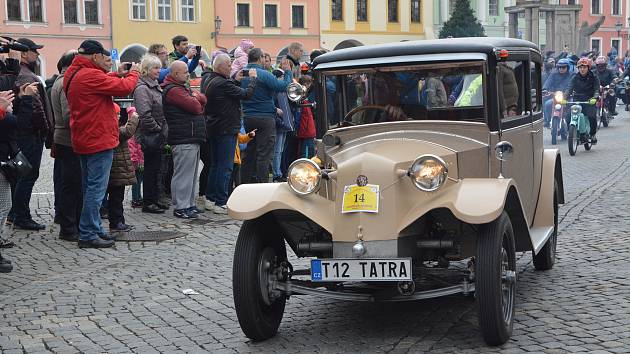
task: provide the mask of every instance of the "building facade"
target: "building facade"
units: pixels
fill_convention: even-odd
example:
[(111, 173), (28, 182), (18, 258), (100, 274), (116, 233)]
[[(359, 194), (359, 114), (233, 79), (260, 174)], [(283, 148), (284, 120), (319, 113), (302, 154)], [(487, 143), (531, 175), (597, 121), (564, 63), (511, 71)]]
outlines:
[(363, 44), (372, 44), (434, 38), (433, 21), (433, 2), (418, 0), (320, 0), (321, 46), (329, 50)]
[(273, 59), (286, 55), (286, 48), (289, 43), (296, 42), (303, 44), (306, 54), (312, 50), (320, 47), (319, 40), (320, 33), (319, 12), (319, 0), (221, 0), (215, 2), (216, 15), (221, 21), (221, 28), (217, 37), (216, 43), (218, 47), (222, 47), (231, 52), (239, 45), (242, 39), (250, 39), (255, 45), (271, 55)]
[(82, 41), (86, 39), (97, 39), (107, 48), (112, 48), (111, 31), (110, 0), (1, 0), (0, 5), (0, 34), (14, 38), (27, 37), (39, 44), (45, 45), (40, 51), (40, 57), (39, 76), (46, 78), (57, 72), (57, 63), (60, 57), (69, 49), (77, 49)]
[(112, 0), (112, 34), (113, 46), (119, 51), (121, 61), (138, 61), (152, 43), (160, 43), (165, 45), (169, 51), (173, 51), (172, 38), (177, 35), (185, 35), (189, 40), (189, 44), (202, 46), (202, 58), (208, 61), (208, 55), (215, 47), (214, 40), (211, 35), (214, 30), (214, 1), (202, 0)]
[(613, 47), (622, 57), (629, 48), (630, 0), (559, 0), (563, 3), (573, 3), (582, 5), (582, 10), (579, 17), (580, 24), (586, 21), (589, 25), (597, 22), (603, 15), (605, 18), (598, 30), (590, 35), (589, 42), (589, 47), (585, 49), (597, 51), (603, 55), (610, 53)]

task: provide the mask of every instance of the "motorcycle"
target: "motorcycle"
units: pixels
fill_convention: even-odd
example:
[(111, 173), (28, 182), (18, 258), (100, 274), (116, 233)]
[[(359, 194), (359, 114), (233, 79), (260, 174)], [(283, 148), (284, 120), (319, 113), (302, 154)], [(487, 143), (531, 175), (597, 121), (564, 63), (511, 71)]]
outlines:
[(584, 102), (567, 102), (567, 105), (570, 105), (570, 121), (568, 131), (568, 146), (570, 155), (573, 156), (576, 154), (579, 145), (584, 145), (585, 150), (589, 151), (593, 145), (591, 141), (590, 130), (590, 125), (588, 117), (582, 113), (582, 108), (581, 104), (590, 104), (588, 101)]
[(553, 98), (552, 114), (551, 123), (551, 141), (552, 145), (557, 145), (557, 137), (560, 136), (562, 141), (567, 139), (567, 125), (565, 117), (564, 109), (564, 105), (562, 103), (564, 99), (562, 91), (556, 91)]
[(617, 89), (618, 95), (622, 100), (625, 106), (625, 110), (628, 111), (630, 110), (630, 76), (627, 76), (623, 78), (624, 79), (619, 78)]
[(614, 119), (614, 115), (610, 112), (606, 101), (610, 97), (611, 99), (615, 99), (615, 82), (613, 82), (608, 85), (600, 87), (600, 93), (599, 98), (597, 104), (597, 109), (599, 118), (599, 122), (605, 127), (608, 127), (610, 121)]

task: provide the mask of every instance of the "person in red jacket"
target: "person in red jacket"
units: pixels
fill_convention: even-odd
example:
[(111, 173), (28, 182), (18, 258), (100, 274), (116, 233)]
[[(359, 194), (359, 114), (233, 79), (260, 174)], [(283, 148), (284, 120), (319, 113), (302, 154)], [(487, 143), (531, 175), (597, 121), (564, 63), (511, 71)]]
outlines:
[(83, 205), (79, 225), (80, 234), (78, 244), (82, 248), (101, 248), (114, 246), (115, 237), (109, 236), (101, 225), (99, 210), (107, 188), (113, 156), (113, 150), (119, 143), (118, 117), (116, 113), (112, 96), (128, 96), (134, 89), (139, 77), (139, 64), (132, 64), (130, 70), (124, 70), (124, 63), (119, 68), (118, 72), (110, 73), (112, 62), (109, 51), (105, 50), (100, 42), (93, 40), (87, 40), (82, 43), (74, 60), (64, 75), (64, 87), (70, 111), (70, 126), (73, 151), (79, 155), (81, 164), (83, 185)]
[[(297, 135), (299, 140), (300, 152), (300, 157), (305, 158), (312, 158), (315, 154), (315, 143), (316, 131), (314, 119), (311, 107), (309, 106), (305, 106), (301, 109), (299, 127)], [(312, 78), (307, 75), (302, 75), (299, 80), (300, 84), (306, 87), (307, 91), (312, 83)], [(307, 99), (302, 103), (307, 104), (311, 103)]]

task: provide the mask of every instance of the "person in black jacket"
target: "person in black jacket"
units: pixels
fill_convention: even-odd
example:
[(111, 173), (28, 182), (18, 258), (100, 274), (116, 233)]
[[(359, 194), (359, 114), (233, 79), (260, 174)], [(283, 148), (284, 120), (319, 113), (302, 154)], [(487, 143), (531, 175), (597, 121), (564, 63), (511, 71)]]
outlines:
[(230, 79), (230, 57), (226, 54), (219, 54), (215, 59), (213, 65), (213, 72), (204, 83), (205, 85), (202, 89), (206, 96), (208, 101), (205, 108), (209, 133), (209, 142), (211, 155), (210, 159), (211, 163), (207, 182), (205, 208), (219, 214), (227, 214), (226, 204), (228, 197), (229, 185), (233, 167), (237, 138), (241, 125), (240, 100), (252, 98), (257, 80), (257, 73), (254, 68), (247, 71), (250, 80), (247, 88), (241, 88), (239, 82), (243, 76), (243, 72), (237, 72), (235, 80)]
[(578, 73), (572, 76), (567, 88), (564, 92), (564, 97), (566, 98), (573, 97), (573, 101), (588, 101), (590, 104), (582, 104), (582, 112), (589, 118), (590, 128), (591, 143), (596, 144), (597, 142), (595, 135), (597, 131), (597, 124), (596, 109), (595, 105), (599, 96), (599, 91), (600, 83), (598, 77), (590, 70), (591, 66), (591, 61), (587, 58), (581, 58), (577, 63)]
[[(595, 60), (596, 68), (594, 72), (597, 76), (600, 82), (600, 86), (606, 86), (612, 83), (616, 76), (613, 70), (608, 69), (608, 62), (606, 57), (600, 56)], [(612, 115), (617, 115), (616, 108), (616, 96), (612, 95), (607, 95), (605, 99), (608, 110)]]

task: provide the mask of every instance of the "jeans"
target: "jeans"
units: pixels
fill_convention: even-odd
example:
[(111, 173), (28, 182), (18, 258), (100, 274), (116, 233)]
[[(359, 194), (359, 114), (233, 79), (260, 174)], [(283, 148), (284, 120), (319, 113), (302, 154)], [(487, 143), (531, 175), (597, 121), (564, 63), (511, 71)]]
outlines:
[(269, 182), (269, 169), (273, 156), (275, 145), (275, 138), (276, 132), (275, 123), (275, 119), (271, 118), (261, 118), (252, 117), (244, 119), (245, 129), (248, 132), (257, 129), (256, 138), (249, 142), (242, 165), (242, 183), (251, 183), (260, 182), (264, 183)]
[(314, 156), (315, 154), (315, 143), (314, 138), (307, 138), (305, 139), (300, 139), (300, 154), (302, 158), (310, 158)]
[(144, 170), (143, 193), (143, 205), (146, 206), (157, 203), (159, 199), (159, 193), (160, 189), (159, 185), (161, 182), (160, 177), (162, 173), (161, 166), (162, 168), (162, 154), (161, 150), (143, 150), (144, 158)]
[(32, 169), (27, 176), (17, 178), (17, 181), (13, 195), (13, 201), (9, 216), (15, 223), (26, 222), (32, 219), (29, 207), (33, 187), (39, 176), (39, 172), (43, 148), (43, 140), (37, 132), (33, 134), (18, 137), (17, 142), (19, 147), (32, 166)]
[(60, 225), (60, 234), (70, 235), (79, 233), (79, 223), (83, 201), (82, 181), (80, 157), (73, 151), (72, 147), (56, 144), (56, 153), (55, 166), (59, 165), (60, 175), (60, 188), (58, 200), (58, 214)]
[(544, 103), (543, 116), (544, 114), (544, 122), (547, 126), (548, 125), (550, 121), (552, 116), (552, 112), (554, 101), (553, 97), (549, 97)]
[(132, 186), (132, 201), (138, 201), (142, 199), (142, 194), (141, 189), (143, 181), (144, 176), (144, 172), (139, 169), (136, 169), (135, 174), (137, 182), (133, 185)]
[(107, 189), (113, 157), (113, 149), (92, 154), (80, 155), (81, 168), (83, 185), (83, 207), (79, 225), (80, 235), (79, 239), (83, 241), (90, 241), (106, 234), (105, 230), (101, 227), (101, 219), (99, 211)]
[(278, 132), (277, 130), (276, 135), (275, 149), (272, 166), (273, 177), (276, 178), (282, 177), (283, 175), (281, 168), (282, 157), (285, 145), (287, 133), (285, 132)]
[(233, 169), (237, 135), (211, 135), (210, 138), (211, 163), (208, 175), (206, 197), (209, 201), (214, 201), (217, 206), (221, 206), (226, 204), (228, 197), (229, 185)]

